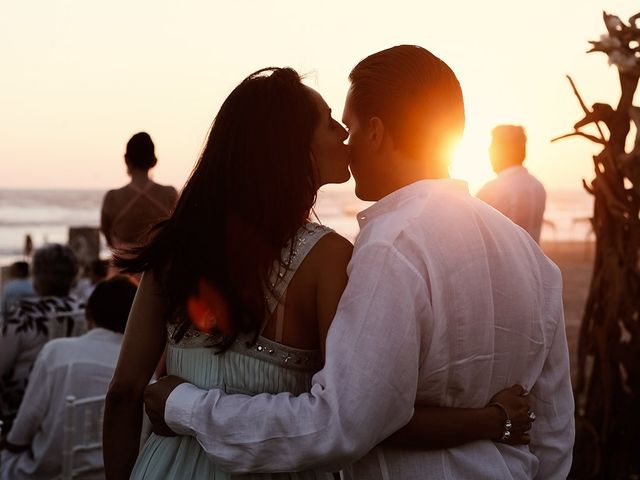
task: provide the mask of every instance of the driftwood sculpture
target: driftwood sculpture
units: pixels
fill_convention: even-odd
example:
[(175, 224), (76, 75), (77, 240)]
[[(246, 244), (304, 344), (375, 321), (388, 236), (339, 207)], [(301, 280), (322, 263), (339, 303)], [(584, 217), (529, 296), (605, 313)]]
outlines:
[[(590, 183), (583, 180), (584, 188), (595, 197), (592, 224), (596, 239), (594, 270), (580, 331), (578, 353), (578, 380), (575, 386), (576, 397), (581, 399), (577, 414), (595, 428), (598, 438), (598, 451), (590, 453), (600, 458), (598, 478), (634, 478), (640, 471), (640, 268), (639, 262), (640, 228), (640, 108), (632, 105), (640, 74), (640, 29), (637, 24), (640, 14), (633, 15), (627, 25), (616, 16), (603, 13), (607, 34), (592, 43), (591, 52), (605, 52), (610, 64), (617, 68), (621, 87), (621, 97), (616, 107), (598, 102), (589, 109), (583, 101), (573, 81), (569, 80), (584, 112), (584, 118), (575, 124), (573, 132), (555, 139), (579, 136), (601, 145), (603, 150), (593, 158), (595, 177)], [(625, 149), (632, 124), (636, 129), (633, 148)], [(583, 131), (586, 126), (591, 133)]]

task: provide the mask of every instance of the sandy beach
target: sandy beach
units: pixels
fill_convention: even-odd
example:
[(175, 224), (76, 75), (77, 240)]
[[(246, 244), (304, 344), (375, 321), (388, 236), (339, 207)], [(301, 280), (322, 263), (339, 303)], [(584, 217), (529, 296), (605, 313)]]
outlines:
[(567, 334), (570, 354), (572, 378), (575, 379), (577, 371), (577, 345), (579, 331), (592, 273), (595, 243), (591, 241), (559, 241), (555, 242), (542, 242), (543, 251), (561, 268), (563, 279), (563, 299)]

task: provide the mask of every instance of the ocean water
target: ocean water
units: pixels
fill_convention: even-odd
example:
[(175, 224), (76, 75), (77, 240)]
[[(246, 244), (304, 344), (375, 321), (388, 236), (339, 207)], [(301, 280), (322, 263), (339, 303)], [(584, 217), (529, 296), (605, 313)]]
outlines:
[[(0, 266), (21, 259), (26, 235), (31, 235), (35, 247), (51, 242), (67, 243), (68, 238), (68, 228), (72, 226), (99, 226), (100, 208), (105, 190), (16, 190), (0, 189)], [(545, 222), (542, 233), (543, 240), (583, 240), (589, 236), (590, 229), (588, 219), (592, 212), (593, 198), (583, 191), (549, 191), (548, 196)], [(351, 190), (339, 187), (330, 187), (319, 191), (315, 212), (322, 223), (333, 228), (341, 234), (353, 241), (359, 232), (355, 214), (371, 204), (357, 199)], [(102, 238), (102, 256), (107, 257), (109, 253)]]

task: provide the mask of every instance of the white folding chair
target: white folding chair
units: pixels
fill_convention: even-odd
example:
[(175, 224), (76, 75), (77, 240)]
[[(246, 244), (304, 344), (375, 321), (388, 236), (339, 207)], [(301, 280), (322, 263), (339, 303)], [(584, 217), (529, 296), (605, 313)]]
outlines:
[(57, 312), (49, 313), (45, 316), (47, 317), (48, 339), (51, 340), (58, 338), (71, 337), (76, 337), (81, 335), (87, 331), (85, 315), (84, 311), (75, 311), (73, 312)]
[(78, 467), (74, 465), (74, 458), (77, 453), (86, 451), (102, 449), (102, 438), (104, 410), (106, 395), (100, 395), (79, 399), (74, 396), (67, 396), (65, 403), (63, 438), (62, 479), (67, 480), (89, 473), (99, 473), (104, 467)]

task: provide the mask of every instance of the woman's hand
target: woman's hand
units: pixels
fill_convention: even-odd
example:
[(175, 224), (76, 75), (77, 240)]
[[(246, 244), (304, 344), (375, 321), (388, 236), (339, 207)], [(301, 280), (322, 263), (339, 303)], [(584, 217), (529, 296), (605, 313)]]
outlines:
[[(513, 445), (530, 444), (530, 437), (528, 433), (536, 416), (530, 411), (529, 399), (527, 395), (528, 392), (520, 385), (516, 384), (495, 394), (490, 401), (487, 407), (492, 407), (500, 413), (501, 422), (500, 427), (501, 433), (495, 437), (495, 440), (504, 443)], [(507, 421), (510, 421), (511, 427), (507, 428)]]

